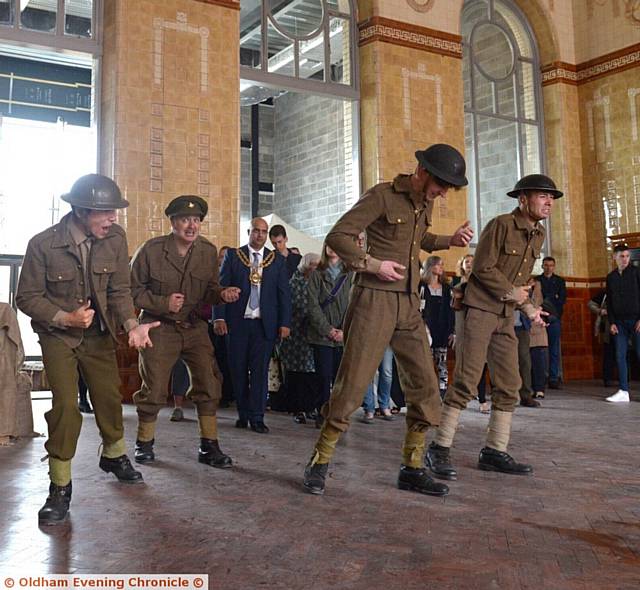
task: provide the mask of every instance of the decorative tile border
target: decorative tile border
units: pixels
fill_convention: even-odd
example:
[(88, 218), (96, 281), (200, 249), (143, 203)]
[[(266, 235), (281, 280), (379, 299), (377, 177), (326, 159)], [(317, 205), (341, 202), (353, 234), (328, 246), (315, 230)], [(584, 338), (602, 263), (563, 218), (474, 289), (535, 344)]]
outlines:
[(460, 36), (385, 18), (375, 16), (359, 24), (359, 45), (363, 46), (376, 41), (389, 43), (462, 59), (462, 40)]
[(542, 86), (561, 82), (576, 85), (586, 83), (604, 76), (640, 66), (640, 43), (615, 51), (599, 58), (576, 65), (569, 64), (564, 62), (554, 62), (542, 67)]
[(195, 0), (195, 1), (203, 3), (212, 5), (216, 5), (237, 10), (241, 9), (239, 0)]

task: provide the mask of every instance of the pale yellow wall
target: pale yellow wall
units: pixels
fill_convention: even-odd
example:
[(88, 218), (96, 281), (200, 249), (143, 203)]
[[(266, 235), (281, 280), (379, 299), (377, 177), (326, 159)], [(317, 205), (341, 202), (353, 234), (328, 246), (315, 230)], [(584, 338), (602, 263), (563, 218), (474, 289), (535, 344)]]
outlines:
[(129, 245), (132, 250), (148, 238), (168, 232), (170, 225), (163, 212), (168, 202), (178, 194), (198, 194), (209, 202), (209, 212), (201, 232), (218, 244), (226, 243), (235, 244), (238, 238), (239, 128), (238, 9), (192, 0), (106, 0), (105, 7), (101, 149), (101, 171), (114, 177), (131, 203), (120, 219), (128, 234)]
[[(636, 68), (610, 75), (579, 86), (579, 93), (581, 105), (580, 118), (586, 209), (588, 217), (589, 243), (588, 257), (591, 276), (603, 276), (610, 268), (610, 260), (605, 245), (605, 236), (640, 232), (640, 68)], [(614, 205), (613, 209), (607, 206), (608, 201)]]
[(624, 0), (573, 0), (574, 25), (575, 29), (576, 63), (582, 63), (640, 42), (640, 2)]
[(557, 269), (560, 274), (585, 278), (590, 276), (588, 252), (595, 248), (602, 248), (602, 243), (594, 243), (593, 235), (588, 229), (586, 201), (583, 189), (583, 174), (578, 91), (577, 86), (565, 84), (554, 84), (543, 88), (543, 104), (545, 123), (545, 139), (547, 172), (565, 194), (562, 198), (555, 201), (550, 220), (551, 231), (550, 236), (551, 252), (557, 261)]
[[(399, 173), (412, 173), (416, 167), (415, 151), (434, 143), (449, 143), (464, 152), (461, 60), (421, 50), (375, 41), (361, 48), (360, 58), (362, 82), (362, 154), (364, 186), (368, 187), (378, 182), (391, 180)], [(450, 191), (446, 200), (439, 199), (434, 209), (433, 231), (440, 234), (450, 233), (466, 219), (466, 191)], [(454, 249), (443, 254), (448, 269), (452, 270), (462, 250)]]
[[(415, 0), (414, 4), (431, 8), (422, 12), (413, 8), (408, 0), (362, 0), (358, 3), (360, 10), (360, 19), (375, 15), (454, 34), (460, 34), (460, 16), (464, 0)], [(575, 63), (575, 46), (573, 34), (573, 9), (572, 0), (515, 0), (516, 4), (525, 12), (530, 20), (542, 19), (548, 22), (553, 36), (557, 55), (555, 59), (571, 63)], [(546, 56), (546, 47), (540, 47), (543, 60)]]

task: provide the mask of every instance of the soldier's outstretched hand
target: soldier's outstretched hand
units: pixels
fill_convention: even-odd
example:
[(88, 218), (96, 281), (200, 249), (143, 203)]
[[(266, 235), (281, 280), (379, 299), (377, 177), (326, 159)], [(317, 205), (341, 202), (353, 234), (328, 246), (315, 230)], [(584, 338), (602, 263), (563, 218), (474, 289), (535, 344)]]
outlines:
[(148, 347), (153, 347), (153, 344), (149, 336), (149, 331), (161, 325), (162, 322), (156, 321), (149, 323), (141, 324), (134, 328), (128, 332), (128, 341), (129, 347), (138, 349), (139, 350)]
[(392, 261), (386, 260), (381, 263), (379, 271), (377, 273), (378, 278), (384, 281), (389, 282), (400, 280), (404, 278), (402, 271), (406, 270), (405, 266), (399, 263)]
[(549, 324), (545, 321), (545, 317), (549, 315), (549, 313), (544, 311), (540, 308), (536, 308), (535, 312), (533, 316), (529, 318), (532, 324), (545, 327)]
[(456, 230), (452, 236), (450, 240), (450, 245), (453, 246), (464, 247), (468, 245), (473, 238), (474, 232), (470, 225), (470, 223), (468, 220)]

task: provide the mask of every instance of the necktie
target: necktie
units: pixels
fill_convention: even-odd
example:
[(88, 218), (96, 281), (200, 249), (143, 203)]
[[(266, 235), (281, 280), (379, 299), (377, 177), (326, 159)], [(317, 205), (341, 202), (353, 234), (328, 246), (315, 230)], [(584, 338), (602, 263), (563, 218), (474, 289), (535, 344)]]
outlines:
[[(251, 287), (249, 303), (249, 307), (252, 311), (259, 307), (259, 285), (257, 284), (251, 283)], [(254, 258), (252, 268), (253, 273), (258, 273), (259, 263), (259, 254), (254, 251), (253, 256)]]

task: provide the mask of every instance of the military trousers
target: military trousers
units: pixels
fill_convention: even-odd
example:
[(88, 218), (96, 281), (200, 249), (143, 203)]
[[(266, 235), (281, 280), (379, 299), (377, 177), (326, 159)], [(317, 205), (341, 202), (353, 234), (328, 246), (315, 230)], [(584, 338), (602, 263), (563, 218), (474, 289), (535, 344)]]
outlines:
[(453, 380), (448, 389), (444, 399), (444, 404), (463, 410), (470, 400), (476, 397), (478, 384), (483, 374), (485, 362), (488, 364), (492, 386), (492, 408), (498, 410), (512, 413), (519, 400), (519, 391), (521, 384), (518, 357), (518, 340), (514, 334), (514, 316), (502, 317), (490, 312), (470, 307), (465, 307), (463, 333), (457, 335), (456, 362)]
[(99, 334), (97, 326), (84, 331), (82, 342), (74, 349), (56, 336), (45, 334), (39, 335), (45, 369), (52, 393), (52, 408), (45, 415), (48, 426), (49, 438), (44, 445), (50, 457), (64, 461), (72, 459), (75, 454), (82, 423), (82, 416), (78, 408), (78, 371), (87, 385), (97, 425), (105, 445), (116, 443), (123, 438), (122, 398), (119, 390), (120, 382), (113, 338), (108, 334)]
[(155, 422), (158, 413), (167, 403), (169, 381), (174, 366), (180, 357), (187, 366), (191, 381), (191, 387), (186, 395), (197, 407), (199, 416), (212, 416), (216, 414), (221, 394), (221, 379), (208, 333), (207, 323), (202, 320), (188, 327), (179, 324), (164, 322), (150, 333), (153, 345), (140, 351), (139, 356), (139, 370), (142, 381), (141, 389), (134, 394), (133, 399), (136, 405), (139, 420), (143, 422)]
[(407, 407), (406, 421), (408, 430), (421, 432), (439, 423), (441, 404), (438, 386), (424, 324), (419, 309), (418, 295), (354, 286), (344, 324), (344, 352), (329, 401), (322, 409), (327, 424), (342, 432), (346, 431), (350, 422), (350, 417), (361, 405), (367, 388), (380, 364), (386, 348), (390, 345), (393, 351)]

